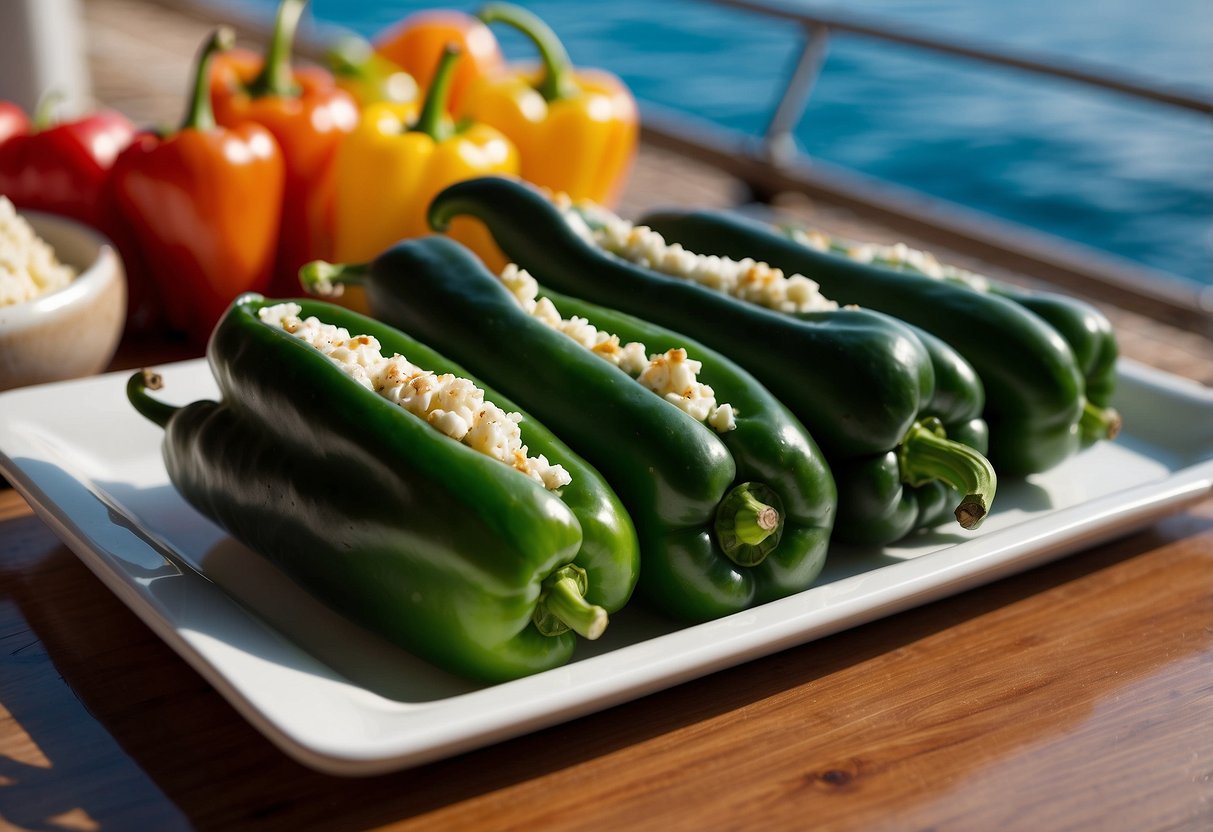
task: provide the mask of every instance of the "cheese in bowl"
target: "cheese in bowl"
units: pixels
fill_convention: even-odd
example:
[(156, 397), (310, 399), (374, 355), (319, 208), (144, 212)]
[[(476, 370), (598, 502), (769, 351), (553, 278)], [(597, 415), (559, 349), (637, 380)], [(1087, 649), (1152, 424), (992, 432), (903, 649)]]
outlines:
[(97, 231), (71, 219), (49, 213), (15, 210), (9, 200), (0, 196), (0, 390), (90, 375), (105, 369), (116, 351), (126, 320), (126, 284), (123, 265), (112, 243)]
[(75, 269), (60, 262), (50, 245), (39, 237), (27, 220), (16, 212), (15, 207), (8, 198), (0, 195), (0, 307), (25, 302), (47, 293), (67, 286), (76, 275)]

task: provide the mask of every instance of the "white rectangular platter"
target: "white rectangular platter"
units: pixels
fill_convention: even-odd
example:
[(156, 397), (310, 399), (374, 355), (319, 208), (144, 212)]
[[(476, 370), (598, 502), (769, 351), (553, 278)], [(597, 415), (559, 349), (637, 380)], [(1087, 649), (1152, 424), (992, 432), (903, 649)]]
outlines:
[[(998, 579), (1133, 530), (1205, 496), (1213, 487), (1213, 390), (1128, 362), (1121, 362), (1117, 401), (1127, 425), (1118, 440), (1089, 449), (1053, 470), (1021, 482), (1002, 482), (993, 512), (977, 533), (931, 533), (883, 550), (834, 550), (818, 584), (803, 593), (710, 623), (688, 626), (669, 622), (634, 604), (614, 616), (604, 639), (583, 646), (568, 666), (504, 684), (480, 687), (437, 670), (328, 611), (255, 554), (232, 540), (184, 502), (169, 483), (160, 456), (161, 430), (134, 412), (125, 399), (126, 372), (0, 394), (0, 470), (60, 537), (111, 590), (273, 742), (302, 763), (335, 775), (367, 775), (413, 766), (560, 722)], [(178, 404), (218, 395), (205, 361), (164, 366), (162, 399)]]

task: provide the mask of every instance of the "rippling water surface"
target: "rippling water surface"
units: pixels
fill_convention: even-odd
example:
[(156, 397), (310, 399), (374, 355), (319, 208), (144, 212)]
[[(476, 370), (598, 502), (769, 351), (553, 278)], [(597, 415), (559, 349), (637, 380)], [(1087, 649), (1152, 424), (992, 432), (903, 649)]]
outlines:
[[(796, 136), (802, 149), (811, 155), (1130, 258), (1193, 280), (1213, 285), (1213, 118), (1086, 88), (840, 34), (832, 39), (829, 56)], [(620, 75), (641, 100), (688, 112), (722, 125), (757, 133), (763, 130), (800, 45), (797, 29), (695, 0), (532, 1), (523, 3), (555, 27), (577, 63), (608, 68)], [(1213, 93), (1213, 3), (1208, 0), (1022, 0), (1016, 4), (989, 0), (849, 0), (844, 11), (960, 37), (1095, 62), (1161, 82)], [(434, 3), (363, 0), (312, 0), (313, 14), (370, 36), (408, 12)], [(509, 57), (530, 58), (525, 43), (500, 32)], [(844, 8), (804, 2), (807, 9)]]

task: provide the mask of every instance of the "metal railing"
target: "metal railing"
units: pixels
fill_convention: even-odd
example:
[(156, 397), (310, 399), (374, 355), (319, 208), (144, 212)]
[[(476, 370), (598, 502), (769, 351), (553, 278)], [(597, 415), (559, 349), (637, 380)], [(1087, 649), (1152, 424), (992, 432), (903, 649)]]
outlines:
[(646, 106), (643, 121), (646, 140), (718, 167), (741, 180), (758, 201), (767, 202), (780, 193), (797, 192), (845, 207), (900, 231), (1098, 299), (1108, 301), (1206, 335), (1213, 335), (1213, 287), (1203, 287), (1112, 255), (813, 159), (797, 149), (794, 136), (826, 58), (829, 42), (835, 33), (887, 42), (914, 49), (1057, 79), (1207, 116), (1213, 115), (1213, 98), (1201, 92), (1163, 86), (1110, 68), (955, 39), (904, 26), (893, 27), (843, 13), (825, 13), (763, 0), (708, 0), (714, 4), (792, 23), (801, 29), (803, 44), (763, 135), (758, 137), (704, 124), (689, 124), (687, 117)]

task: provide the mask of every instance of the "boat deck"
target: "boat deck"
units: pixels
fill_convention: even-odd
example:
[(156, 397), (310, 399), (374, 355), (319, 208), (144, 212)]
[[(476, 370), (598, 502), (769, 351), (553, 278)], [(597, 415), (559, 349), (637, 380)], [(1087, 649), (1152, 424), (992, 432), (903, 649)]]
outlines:
[[(180, 118), (190, 66), (197, 46), (215, 22), (164, 4), (142, 0), (84, 0), (85, 32), (95, 98), (104, 105), (116, 107), (140, 124), (170, 124)], [(679, 205), (726, 207), (735, 205), (745, 192), (740, 182), (711, 167), (643, 142), (620, 209), (625, 216), (633, 216), (655, 207)], [(1213, 340), (1111, 304), (1104, 298), (1087, 296), (1113, 320), (1125, 357), (1213, 386)], [(841, 236), (886, 242), (904, 241), (911, 246), (933, 250), (941, 259), (1018, 284), (1048, 287), (1025, 276), (896, 234), (871, 220), (835, 206), (790, 195), (776, 203), (779, 210)]]

